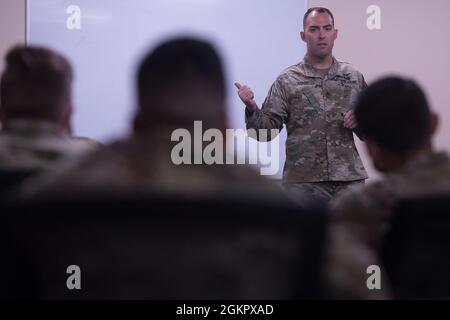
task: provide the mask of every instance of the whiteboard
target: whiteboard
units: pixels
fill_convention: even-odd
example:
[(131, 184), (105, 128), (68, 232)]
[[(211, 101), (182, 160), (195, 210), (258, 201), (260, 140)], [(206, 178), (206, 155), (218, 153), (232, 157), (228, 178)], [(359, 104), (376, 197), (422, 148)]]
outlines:
[[(299, 35), (302, 28), (302, 17), (307, 8), (306, 0), (94, 0), (27, 0), (27, 44), (47, 46), (65, 54), (73, 65), (75, 73), (73, 130), (75, 135), (87, 136), (105, 143), (129, 133), (130, 124), (136, 109), (135, 75), (138, 64), (144, 54), (162, 40), (175, 36), (198, 36), (213, 43), (223, 60), (226, 73), (227, 88), (228, 128), (245, 128), (244, 106), (237, 96), (233, 83), (237, 81), (248, 85), (254, 90), (257, 103), (261, 105), (272, 83), (283, 69), (298, 62), (303, 58), (306, 48)], [(284, 148), (286, 133), (284, 129), (280, 141), (280, 164), (285, 162)], [(74, 23), (74, 15), (79, 14), (79, 24)], [(282, 165), (276, 177), (281, 177)]]

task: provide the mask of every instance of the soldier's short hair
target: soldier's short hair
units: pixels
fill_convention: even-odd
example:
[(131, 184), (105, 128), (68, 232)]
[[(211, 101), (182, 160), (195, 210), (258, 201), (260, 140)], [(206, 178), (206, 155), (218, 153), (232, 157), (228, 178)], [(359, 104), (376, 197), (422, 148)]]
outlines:
[(210, 84), (212, 89), (216, 90), (221, 96), (225, 97), (225, 81), (221, 61), (215, 49), (208, 43), (200, 40), (189, 38), (178, 38), (162, 43), (143, 59), (138, 71), (138, 89), (140, 95), (162, 92), (173, 87), (173, 84), (179, 81), (188, 81), (197, 76), (206, 79)]
[(59, 122), (71, 101), (72, 69), (67, 59), (59, 53), (43, 47), (31, 47), (17, 46), (10, 50), (7, 54), (5, 59), (6, 65), (0, 81), (0, 102), (3, 116), (7, 119), (16, 118), (28, 118), (43, 119), (54, 122)]
[[(194, 119), (198, 120), (215, 119), (223, 118), (224, 111), (221, 104), (225, 99), (226, 94), (224, 73), (219, 55), (210, 43), (198, 39), (182, 37), (169, 40), (159, 45), (144, 58), (138, 70), (137, 79), (139, 102), (139, 111), (137, 119), (139, 123), (136, 128), (144, 127), (150, 120), (159, 122), (166, 121), (170, 122), (179, 121), (186, 122)], [(204, 107), (197, 105), (187, 105), (188, 101), (181, 99), (186, 92), (193, 93), (189, 96), (195, 101), (194, 95), (204, 93), (204, 98), (209, 95), (213, 95), (218, 103)], [(197, 97), (197, 101), (201, 101), (203, 97)]]
[(334, 27), (334, 17), (332, 13), (328, 8), (322, 7), (311, 7), (313, 8), (309, 8), (304, 15), (303, 20), (303, 28), (305, 28), (306, 24), (307, 17), (313, 12), (323, 13), (327, 13), (331, 18), (333, 27)]
[(355, 116), (359, 129), (366, 138), (373, 141), (381, 147), (400, 153), (404, 153), (423, 146), (430, 141), (432, 132), (431, 123), (431, 112), (425, 95), (421, 88), (412, 80), (394, 76), (390, 76), (381, 79), (373, 83), (364, 91), (359, 96), (355, 109)]

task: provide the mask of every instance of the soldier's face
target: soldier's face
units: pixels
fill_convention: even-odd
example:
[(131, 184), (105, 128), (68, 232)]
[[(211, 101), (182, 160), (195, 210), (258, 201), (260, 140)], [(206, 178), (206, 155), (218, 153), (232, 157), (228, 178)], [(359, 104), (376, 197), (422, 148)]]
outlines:
[(337, 37), (337, 31), (334, 27), (332, 19), (330, 15), (326, 13), (320, 13), (313, 11), (307, 18), (305, 24), (304, 32), (301, 32), (301, 38), (307, 45), (307, 51), (309, 56), (321, 59), (331, 55), (334, 43)]

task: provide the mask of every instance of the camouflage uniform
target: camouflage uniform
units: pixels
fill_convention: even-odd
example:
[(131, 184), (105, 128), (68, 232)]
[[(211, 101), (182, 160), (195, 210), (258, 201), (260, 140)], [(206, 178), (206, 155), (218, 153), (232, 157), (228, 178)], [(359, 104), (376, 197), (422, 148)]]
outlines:
[(343, 113), (351, 109), (357, 97), (358, 93), (367, 86), (362, 75), (351, 64), (340, 62), (333, 58), (333, 63), (328, 73), (322, 78), (320, 70), (316, 69), (304, 59), (298, 64), (290, 67), (281, 73), (271, 87), (261, 110), (257, 110), (251, 114), (246, 108), (246, 117), (247, 129), (281, 129), (285, 123), (288, 135), (286, 143), (286, 161), (283, 174), (283, 185), (303, 183), (336, 181), (347, 182), (366, 179), (367, 175), (354, 143), (352, 131), (344, 127)]
[[(180, 216), (173, 215), (174, 229), (168, 233), (169, 237), (180, 229), (178, 237), (171, 239), (165, 236), (165, 230), (158, 230), (153, 227), (151, 218), (142, 220), (141, 228), (154, 235), (152, 241), (163, 241), (164, 244), (149, 242), (145, 247), (151, 255), (127, 260), (123, 270), (143, 270), (145, 266), (151, 273), (148, 282), (134, 277), (121, 277), (126, 280), (126, 296), (138, 291), (138, 295), (157, 298), (166, 297), (183, 297), (192, 294), (202, 297), (271, 297), (275, 299), (286, 299), (291, 291), (292, 281), (288, 272), (297, 260), (301, 245), (289, 232), (279, 231), (279, 238), (272, 236), (272, 229), (255, 232), (252, 227), (240, 221), (246, 217), (236, 217), (230, 212), (231, 225), (220, 228), (214, 225), (190, 223), (188, 207), (184, 208), (177, 203), (172, 212), (179, 210)], [(95, 198), (112, 197), (116, 200), (127, 199), (130, 194), (135, 201), (156, 195), (196, 199), (203, 202), (210, 197), (236, 198), (249, 205), (250, 212), (252, 203), (258, 204), (258, 211), (262, 203), (278, 201), (284, 205), (288, 200), (280, 187), (245, 165), (173, 164), (171, 157), (171, 134), (177, 127), (169, 128), (156, 123), (143, 135), (137, 135), (124, 141), (117, 142), (89, 155), (68, 171), (48, 176), (46, 181), (35, 181), (27, 186), (24, 195), (36, 199), (73, 199), (77, 201)], [(83, 256), (88, 273), (95, 278), (98, 273), (98, 261), (89, 257), (93, 251), (88, 249), (88, 254)], [(157, 257), (167, 257), (167, 250), (177, 250), (177, 256), (182, 265), (181, 270), (177, 263), (161, 264)], [(136, 252), (129, 241), (118, 248), (119, 252)], [(207, 200), (203, 209), (199, 206), (200, 213), (216, 213)], [(131, 206), (123, 214), (123, 220), (135, 227), (126, 217), (130, 211), (136, 210), (140, 206)], [(113, 237), (126, 235), (118, 224), (119, 233), (113, 232)], [(112, 285), (121, 284), (121, 279), (115, 279)], [(271, 279), (263, 279), (267, 269)], [(196, 237), (183, 239), (179, 238), (187, 235)], [(188, 274), (193, 270), (196, 274), (195, 278)], [(155, 277), (163, 280), (154, 282)], [(173, 280), (175, 272), (177, 283)], [(155, 213), (150, 210), (148, 215)], [(104, 273), (99, 278), (104, 279)]]
[(379, 265), (376, 256), (384, 235), (389, 227), (389, 221), (392, 214), (392, 209), (399, 200), (407, 198), (418, 197), (436, 194), (450, 194), (450, 159), (445, 152), (424, 154), (414, 159), (398, 171), (386, 175), (383, 179), (365, 187), (351, 189), (331, 201), (330, 208), (332, 219), (330, 234), (330, 248), (327, 272), (332, 282), (350, 295), (363, 298), (382, 297), (388, 297), (388, 288), (384, 283), (381, 291), (368, 291), (366, 285), (367, 276), (366, 269), (371, 264)]
[[(285, 197), (281, 188), (258, 174), (256, 171), (244, 165), (203, 165), (185, 164), (175, 165), (171, 158), (172, 147), (179, 142), (171, 142), (171, 134), (176, 127), (155, 124), (155, 128), (143, 136), (139, 135), (123, 141), (118, 141), (91, 154), (79, 163), (75, 163), (73, 168), (56, 173), (40, 181), (35, 181), (24, 188), (24, 194), (38, 197), (59, 194), (66, 195), (86, 193), (86, 197), (98, 193), (125, 195), (158, 192), (173, 194), (203, 195), (226, 194), (231, 192), (236, 195), (246, 194), (246, 196), (259, 195), (263, 194), (268, 198), (272, 193), (276, 197)], [(196, 150), (192, 148), (193, 158)]]
[(80, 140), (74, 140), (53, 123), (43, 121), (31, 120), (10, 120), (3, 128), (0, 132), (0, 170), (4, 172), (11, 171), (19, 171), (23, 170), (30, 171), (53, 170), (57, 162), (77, 156), (97, 148), (93, 145)]

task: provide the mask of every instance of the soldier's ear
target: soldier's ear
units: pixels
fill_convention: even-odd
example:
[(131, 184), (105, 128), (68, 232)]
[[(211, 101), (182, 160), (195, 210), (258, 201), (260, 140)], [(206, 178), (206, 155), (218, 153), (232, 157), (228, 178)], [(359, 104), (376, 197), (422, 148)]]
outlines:
[(431, 126), (431, 133), (433, 137), (437, 131), (437, 130), (439, 126), (439, 117), (437, 113), (433, 112), (432, 111), (430, 116)]
[(380, 149), (377, 144), (370, 140), (366, 140), (366, 145), (367, 151), (369, 155), (372, 159), (377, 158), (380, 156)]
[(387, 168), (385, 162), (386, 164), (386, 159), (383, 150), (374, 142), (370, 140), (366, 140), (366, 145), (367, 151), (372, 161), (373, 165), (377, 170), (381, 172), (385, 172)]
[(302, 30), (300, 33), (300, 38), (301, 36), (302, 41), (306, 42), (305, 34)]
[(334, 40), (336, 40), (338, 36), (338, 29), (335, 29), (334, 32)]
[(71, 105), (68, 105), (65, 109), (65, 110), (62, 116), (60, 125), (63, 130), (67, 131), (67, 133), (72, 134), (71, 125), (71, 119), (73, 108)]

